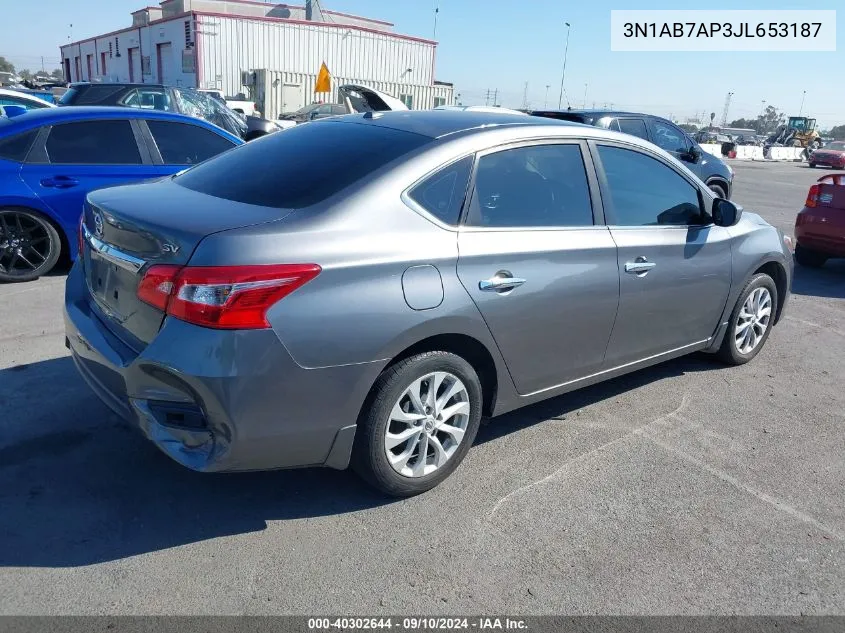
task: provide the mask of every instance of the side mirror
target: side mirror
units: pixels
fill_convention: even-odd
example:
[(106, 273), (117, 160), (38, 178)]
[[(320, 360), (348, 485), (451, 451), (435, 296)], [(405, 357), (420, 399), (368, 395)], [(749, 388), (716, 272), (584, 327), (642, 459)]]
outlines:
[(702, 155), (701, 151), (697, 145), (692, 145), (687, 153), (687, 157), (689, 162), (693, 163), (697, 163), (700, 159)]
[(740, 219), (742, 212), (742, 208), (729, 200), (718, 198), (714, 200), (712, 208), (712, 215), (714, 224), (718, 226), (727, 227), (734, 226)]
[(315, 110), (310, 113), (309, 118), (311, 121), (316, 120), (318, 116), (318, 112)]
[(26, 107), (18, 105), (7, 105), (2, 107), (3, 112), (7, 118), (11, 118), (19, 116), (27, 113), (28, 109)]

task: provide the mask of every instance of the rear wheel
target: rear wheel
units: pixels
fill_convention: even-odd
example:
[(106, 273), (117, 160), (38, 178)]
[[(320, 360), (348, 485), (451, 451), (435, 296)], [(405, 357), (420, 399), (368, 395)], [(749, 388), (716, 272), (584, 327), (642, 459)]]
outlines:
[(459, 465), (472, 445), (480, 424), (482, 404), (481, 384), (473, 367), (462, 358), (450, 353), (437, 351), (420, 354), (401, 361), (384, 372), (376, 382), (369, 405), (359, 420), (352, 462), (353, 469), (370, 484), (384, 493), (398, 497), (407, 497), (430, 490), (449, 476)]
[(817, 251), (812, 250), (797, 244), (795, 248), (795, 259), (798, 264), (805, 267), (818, 268), (824, 265), (828, 258), (823, 254)]
[(21, 209), (0, 208), (0, 282), (20, 282), (34, 280), (50, 271), (55, 266), (61, 251), (61, 241), (58, 233), (51, 223), (36, 213)]
[(718, 354), (722, 361), (732, 365), (738, 365), (746, 363), (753, 359), (763, 347), (771, 331), (777, 307), (777, 288), (773, 279), (765, 273), (759, 273), (751, 278), (740, 295), (730, 318), (728, 329)]

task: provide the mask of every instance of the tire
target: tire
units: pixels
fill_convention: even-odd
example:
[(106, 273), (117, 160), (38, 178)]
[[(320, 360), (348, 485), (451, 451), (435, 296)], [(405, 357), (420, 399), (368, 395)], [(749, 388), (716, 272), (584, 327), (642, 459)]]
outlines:
[(719, 197), (725, 199), (727, 198), (727, 194), (724, 188), (721, 184), (713, 183), (708, 185), (709, 189), (715, 193)]
[(795, 248), (795, 259), (798, 264), (804, 267), (815, 268), (821, 268), (826, 262), (828, 257), (821, 253), (807, 248), (797, 244)]
[[(384, 371), (377, 380), (359, 419), (351, 463), (354, 471), (377, 490), (394, 497), (408, 497), (428, 491), (446, 479), (460, 464), (473, 443), (480, 424), (482, 408), (482, 389), (477, 373), (467, 361), (452, 353), (436, 351), (416, 355), (401, 361)], [(437, 393), (448, 416), (449, 409), (462, 411), (442, 420), (434, 419), (440, 409), (435, 407), (423, 420), (411, 420), (404, 417), (422, 417), (408, 395), (411, 390), (420, 394), (420, 405), (430, 404), (426, 397), (431, 387), (435, 371), (442, 378)], [(456, 392), (447, 400), (441, 400), (454, 385)], [(419, 451), (424, 442), (426, 448), (425, 459), (420, 460)], [(464, 434), (456, 441), (454, 436), (461, 427)], [(437, 458), (446, 456), (447, 450), (452, 452), (437, 466)], [(394, 436), (390, 448), (387, 439), (388, 431)], [(395, 457), (395, 467), (388, 458), (388, 451)], [(408, 440), (397, 441), (405, 433)], [(448, 426), (450, 432), (439, 430)]]
[[(719, 358), (724, 362), (731, 365), (739, 365), (749, 362), (758, 354), (765, 344), (773, 327), (778, 303), (778, 296), (777, 287), (773, 279), (765, 273), (760, 273), (753, 276), (746, 285), (740, 295), (730, 317), (728, 329), (718, 353)], [(758, 319), (759, 315), (765, 313), (766, 303), (760, 302), (761, 311), (751, 310), (753, 317), (750, 325), (740, 326), (750, 320), (743, 315), (749, 314), (746, 303), (753, 296), (758, 297), (767, 297), (768, 309), (768, 315), (763, 319)], [(742, 333), (751, 328), (751, 336), (756, 336), (756, 343), (749, 349), (745, 346), (746, 340), (742, 338)], [(739, 335), (740, 342), (736, 341)]]
[(24, 208), (0, 208), (0, 282), (21, 282), (32, 281), (49, 272), (56, 264), (61, 253), (61, 239), (55, 227), (47, 220), (36, 212)]

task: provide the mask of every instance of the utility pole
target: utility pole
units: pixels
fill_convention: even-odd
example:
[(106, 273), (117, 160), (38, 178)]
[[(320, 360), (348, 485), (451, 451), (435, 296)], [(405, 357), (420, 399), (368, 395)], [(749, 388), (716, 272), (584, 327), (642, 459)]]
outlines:
[(497, 99), (498, 89), (496, 88), (493, 93), (493, 106), (496, 107), (497, 105)]
[(806, 94), (806, 90), (805, 89), (802, 93), (802, 98), (798, 116), (800, 117), (803, 111), (803, 107), (805, 99)]
[(564, 90), (564, 84), (566, 67), (568, 52), (568, 47), (570, 31), (570, 23), (565, 22), (567, 29), (567, 33), (562, 73), (560, 88), (560, 93), (559, 98), (558, 109), (562, 109), (562, 102)]
[(585, 87), (583, 104), (583, 108), (586, 109), (587, 97), (587, 91), (588, 85), (589, 84), (585, 83)]
[(546, 86), (546, 90), (544, 102), (544, 109), (547, 109), (548, 105), (548, 94), (550, 86), (548, 83)]
[(439, 11), (439, 6), (435, 6), (434, 15), (434, 17), (433, 40), (436, 40), (437, 27), (437, 23)]
[(528, 107), (527, 94), (528, 88), (528, 84), (527, 80), (524, 84), (523, 100), (522, 105), (523, 109), (527, 109)]

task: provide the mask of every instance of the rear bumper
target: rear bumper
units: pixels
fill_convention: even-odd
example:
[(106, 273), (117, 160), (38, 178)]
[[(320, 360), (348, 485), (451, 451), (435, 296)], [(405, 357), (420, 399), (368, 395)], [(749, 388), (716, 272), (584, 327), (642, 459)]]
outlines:
[(820, 252), (832, 257), (845, 257), (845, 227), (829, 227), (819, 222), (800, 225), (795, 226), (795, 239), (797, 244), (805, 248)]
[(156, 338), (139, 354), (114, 337), (88, 304), (87, 288), (78, 262), (68, 276), (65, 300), (66, 341), (79, 372), (100, 399), (122, 417), (132, 421), (160, 449), (182, 465), (197, 471), (242, 471), (320, 465), (345, 468), (348, 464), (356, 420), (367, 393), (383, 367), (382, 362), (306, 370), (296, 364), (272, 330), (222, 331), (199, 327), (168, 318)]

